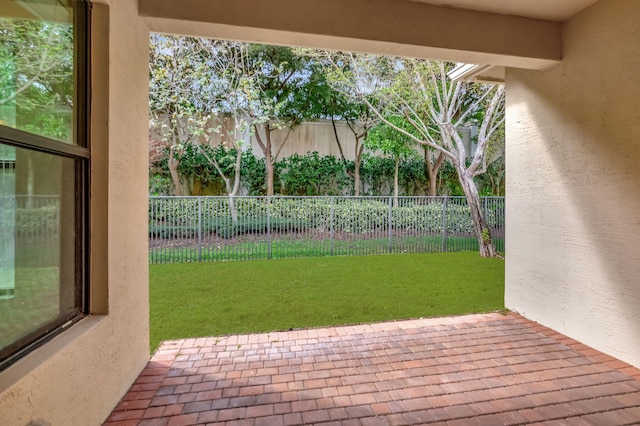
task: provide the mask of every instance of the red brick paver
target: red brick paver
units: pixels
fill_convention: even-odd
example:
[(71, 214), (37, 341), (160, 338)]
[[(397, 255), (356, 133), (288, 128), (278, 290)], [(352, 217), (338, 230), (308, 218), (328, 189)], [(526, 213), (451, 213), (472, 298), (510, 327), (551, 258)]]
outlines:
[(640, 424), (640, 370), (515, 314), (491, 314), (392, 322), (376, 324), (245, 335), (165, 341), (104, 425), (292, 425), (311, 424), (334, 425), (403, 425), (426, 424), (456, 425), (537, 424), (598, 425)]

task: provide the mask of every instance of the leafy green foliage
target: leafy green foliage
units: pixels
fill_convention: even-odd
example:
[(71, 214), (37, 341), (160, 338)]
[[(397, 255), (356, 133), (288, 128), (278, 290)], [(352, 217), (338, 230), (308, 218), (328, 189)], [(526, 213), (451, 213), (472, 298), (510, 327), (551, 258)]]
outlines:
[(73, 29), (71, 25), (53, 23), (35, 20), (9, 19), (0, 19), (0, 124), (12, 126), (26, 131), (70, 143), (73, 137), (73, 118), (72, 110), (74, 106), (73, 51)]
[[(461, 86), (459, 105), (471, 112), (442, 111), (432, 97), (441, 96), (451, 87), (441, 81), (450, 64), (444, 64), (442, 70), (434, 62), (344, 53), (323, 54), (283, 47), (159, 35), (153, 35), (150, 71), (152, 124), (163, 139), (164, 148), (150, 144), (153, 175), (168, 175), (171, 159), (180, 176), (172, 175), (176, 194), (240, 194), (261, 195), (267, 193), (318, 195), (355, 193), (356, 163), (363, 183), (356, 188), (370, 194), (388, 194), (393, 188), (394, 173), (386, 159), (374, 160), (363, 158), (358, 144), (364, 143), (369, 149), (398, 159), (398, 192), (409, 195), (426, 193), (428, 171), (415, 157), (415, 144), (428, 142), (450, 150), (452, 134), (442, 139), (441, 120), (480, 121), (484, 119), (485, 107), (479, 103), (487, 88), (471, 85)], [(295, 126), (303, 121), (317, 118), (346, 120), (356, 138), (356, 162), (345, 161), (341, 146), (341, 160), (306, 153), (278, 161), (280, 147), (272, 145), (269, 136), (274, 129)], [(457, 172), (449, 171), (451, 164), (446, 161), (437, 186), (439, 194), (462, 194)], [(477, 178), (483, 194), (499, 192), (504, 188), (503, 168), (495, 166), (495, 176)], [(497, 121), (482, 135), (496, 139), (486, 147), (491, 160), (499, 154), (502, 128)], [(262, 152), (262, 160), (245, 153), (234, 163), (234, 155), (246, 149), (247, 136), (255, 135)], [(220, 116), (232, 118), (230, 128), (212, 123)], [(154, 193), (164, 193), (161, 179), (153, 178)], [(214, 139), (226, 147), (219, 150), (206, 147)], [(473, 170), (484, 169), (485, 163), (472, 165)], [(276, 183), (265, 181), (273, 174)], [(231, 181), (241, 177), (240, 186)]]
[[(389, 222), (389, 206), (387, 198), (357, 199), (338, 199), (332, 207), (330, 198), (308, 198), (304, 199), (282, 198), (267, 199), (238, 197), (235, 202), (240, 220), (244, 220), (245, 229), (249, 232), (258, 232), (263, 230), (269, 216), (274, 228), (283, 224), (296, 224), (295, 229), (307, 229), (311, 227), (339, 229), (344, 232), (358, 234), (369, 232), (373, 229), (385, 229)], [(469, 216), (469, 209), (465, 204), (449, 203), (445, 210), (440, 202), (431, 203), (427, 202), (423, 204), (412, 204), (392, 207), (392, 225), (395, 230), (407, 229), (422, 232), (441, 232), (445, 226), (448, 233), (472, 233), (473, 224)], [(150, 232), (159, 231), (167, 233), (167, 238), (177, 234), (181, 230), (198, 228), (198, 200), (194, 198), (170, 198), (149, 206), (150, 224)], [(201, 216), (203, 231), (218, 233), (229, 226), (230, 215), (228, 205), (228, 198), (205, 198), (201, 199)], [(488, 226), (496, 226), (496, 222), (499, 218), (499, 212), (488, 210), (487, 215)]]
[[(235, 175), (235, 165), (237, 150), (233, 148), (227, 148), (221, 145), (213, 147), (207, 145), (201, 146), (190, 144), (185, 147), (180, 155), (180, 160), (178, 171), (191, 182), (197, 181), (201, 189), (212, 188), (217, 188), (218, 192), (212, 195), (222, 195), (226, 194), (223, 180), (210, 159), (216, 161), (224, 174), (233, 179)], [(264, 159), (260, 159), (253, 155), (251, 151), (242, 152), (240, 171), (242, 182), (248, 195), (261, 195), (264, 190), (264, 172), (265, 168)]]
[[(349, 194), (353, 181), (347, 172), (353, 172), (354, 162), (330, 156), (322, 156), (316, 152), (303, 155), (297, 154), (284, 158), (275, 164), (276, 178), (276, 193), (284, 195), (340, 195)], [(197, 147), (184, 150), (180, 170), (189, 182), (197, 182), (207, 195), (225, 195), (223, 183), (214, 168)], [(394, 158), (376, 156), (365, 152), (362, 160), (360, 174), (366, 190), (363, 195), (389, 195), (392, 190), (394, 174)], [(402, 194), (411, 196), (428, 195), (428, 180), (423, 159), (414, 155), (401, 159), (399, 163), (399, 182)], [(243, 194), (256, 196), (265, 194), (265, 159), (256, 157), (250, 150), (242, 153), (241, 171)], [(475, 178), (483, 196), (496, 195), (504, 195), (504, 160), (498, 160), (489, 166), (488, 172)], [(149, 195), (172, 195), (172, 185), (168, 173), (166, 157), (169, 150), (165, 150), (162, 158), (152, 165), (149, 187)], [(464, 195), (455, 168), (446, 160), (441, 167), (438, 180), (438, 194), (457, 196)], [(235, 149), (204, 147), (205, 152), (217, 159), (233, 177), (233, 159), (235, 155)]]
[(389, 179), (393, 179), (394, 169), (394, 160), (391, 158), (381, 157), (365, 154), (361, 166), (361, 176), (364, 181), (369, 183), (371, 188), (370, 195), (384, 195), (389, 194), (389, 189), (384, 186), (389, 184)]
[(442, 165), (439, 172), (441, 181), (445, 184), (443, 190), (445, 190), (447, 194), (454, 196), (463, 196), (464, 192), (458, 178), (458, 173), (455, 167), (449, 161), (445, 161)]
[(248, 49), (249, 67), (255, 71), (256, 84), (259, 89), (260, 100), (264, 106), (268, 106), (265, 122), (276, 121), (283, 124), (290, 123), (297, 123), (312, 117), (312, 101), (316, 88), (325, 91), (325, 87), (317, 87), (318, 76), (314, 73), (318, 70), (309, 68), (310, 63), (307, 58), (296, 54), (292, 48), (284, 46), (249, 44)]
[(496, 195), (505, 196), (505, 160), (503, 155), (487, 167), (487, 171), (483, 174), (475, 178), (479, 188), (479, 192), (481, 196)]
[(208, 146), (201, 147), (191, 144), (185, 146), (182, 152), (178, 171), (183, 175), (189, 177), (199, 176), (200, 180), (205, 187), (212, 179), (216, 179), (218, 175), (214, 165), (209, 162), (205, 155), (209, 155), (217, 160), (225, 174), (233, 173), (234, 158), (236, 151), (227, 149), (223, 146), (212, 147)]
[[(380, 123), (371, 130), (366, 141), (367, 147), (373, 150), (379, 150), (386, 154), (390, 155), (396, 158), (411, 156), (417, 154), (413, 148), (415, 142), (407, 135), (396, 130), (400, 128), (410, 133), (415, 131), (413, 127), (402, 117), (395, 115), (387, 118), (387, 122)], [(393, 127), (387, 123), (392, 123), (396, 128)]]
[(247, 195), (257, 196), (258, 195), (264, 195), (266, 188), (265, 176), (266, 172), (266, 167), (264, 158), (258, 158), (250, 151), (243, 152), (241, 167), (241, 170), (243, 186), (247, 192)]
[[(365, 154), (361, 168), (362, 179), (367, 185), (369, 189), (367, 195), (389, 195), (392, 187), (394, 175), (394, 158), (381, 157)], [(399, 184), (403, 189), (403, 193), (410, 196), (427, 195), (427, 187), (428, 181), (423, 160), (415, 156), (400, 159), (399, 166)]]
[(345, 171), (346, 162), (330, 155), (321, 156), (315, 151), (303, 156), (296, 154), (286, 158), (277, 163), (276, 170), (279, 177), (281, 192), (284, 195), (341, 195), (350, 185), (350, 179)]
[(154, 196), (167, 196), (172, 195), (173, 189), (173, 185), (170, 178), (168, 176), (158, 173), (152, 174), (149, 178), (149, 195)]
[[(436, 253), (446, 249), (446, 252), (477, 251), (479, 247), (476, 236), (468, 237), (426, 235), (424, 236), (403, 238), (400, 242), (395, 240), (390, 253), (388, 238), (358, 239), (347, 239), (331, 241), (327, 239), (321, 240), (306, 238), (289, 238), (272, 240), (270, 244), (266, 239), (250, 241), (240, 239), (238, 242), (230, 240), (222, 246), (206, 247), (199, 252), (196, 248), (185, 248), (181, 247), (152, 249), (150, 253), (150, 259), (153, 264), (165, 263), (204, 262), (214, 262), (240, 260), (259, 260), (310, 257), (345, 256), (354, 256), (400, 253), (415, 253), (414, 248), (420, 252)], [(499, 251), (504, 253), (504, 239), (494, 239)]]

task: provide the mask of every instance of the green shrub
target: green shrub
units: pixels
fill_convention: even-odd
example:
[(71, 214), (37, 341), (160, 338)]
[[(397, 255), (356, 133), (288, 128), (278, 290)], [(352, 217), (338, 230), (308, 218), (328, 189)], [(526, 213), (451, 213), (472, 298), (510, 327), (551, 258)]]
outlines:
[[(389, 198), (353, 199), (339, 197), (293, 198), (234, 198), (239, 220), (237, 224), (232, 225), (231, 214), (228, 197), (202, 197), (199, 202), (197, 198), (173, 198), (151, 199), (149, 208), (150, 218), (153, 226), (174, 227), (174, 231), (162, 231), (162, 235), (169, 233), (180, 235), (179, 231), (198, 226), (198, 203), (200, 203), (200, 210), (203, 232), (214, 232), (222, 236), (261, 232), (267, 229), (267, 217), (270, 217), (272, 228), (307, 229), (311, 228), (328, 229), (357, 234), (361, 234), (382, 229), (388, 229), (390, 204)], [(404, 230), (420, 232), (438, 233), (445, 231), (449, 234), (474, 234), (474, 228), (466, 201), (462, 199), (450, 199), (445, 208), (441, 200), (424, 199), (409, 202), (401, 198), (398, 206), (391, 207), (391, 225), (394, 230)], [(488, 227), (502, 227), (503, 201), (491, 203), (491, 208), (485, 209)]]
[(225, 219), (224, 221), (216, 223), (213, 228), (213, 232), (224, 238), (231, 238), (238, 235), (242, 235), (260, 233), (265, 233), (270, 228), (273, 230), (285, 230), (295, 231), (308, 229), (311, 225), (306, 222), (298, 220), (288, 220), (277, 218), (268, 218), (263, 216), (254, 218), (241, 218), (235, 223), (230, 219)]
[(149, 236), (155, 238), (165, 239), (188, 238), (192, 238), (197, 237), (198, 233), (198, 226), (184, 226), (162, 225), (153, 225), (149, 224)]
[(314, 196), (319, 195), (340, 195), (349, 191), (353, 184), (351, 179), (346, 172), (348, 166), (347, 162), (330, 155), (322, 156), (317, 152), (310, 152), (305, 155), (294, 154), (276, 163), (275, 169), (280, 186), (280, 193), (286, 195)]

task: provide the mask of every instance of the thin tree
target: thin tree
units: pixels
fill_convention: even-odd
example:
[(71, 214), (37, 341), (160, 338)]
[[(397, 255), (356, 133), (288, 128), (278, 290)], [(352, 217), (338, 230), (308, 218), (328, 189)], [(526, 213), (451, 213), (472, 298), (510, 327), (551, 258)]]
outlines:
[[(448, 159), (453, 164), (469, 207), (482, 257), (494, 257), (498, 255), (492, 241), (490, 230), (483, 216), (478, 191), (473, 178), (484, 173), (488, 166), (487, 146), (492, 136), (504, 123), (504, 85), (482, 85), (451, 81), (447, 76), (448, 63), (424, 60), (382, 57), (344, 53), (338, 61), (333, 61), (332, 80), (337, 88), (362, 100), (384, 123), (418, 143), (431, 148)], [(480, 117), (476, 150), (467, 165), (469, 155), (459, 129), (474, 117)], [(388, 117), (401, 116), (413, 127), (411, 132), (393, 122)]]
[[(155, 34), (151, 36), (150, 91), (151, 126), (169, 145), (168, 165), (174, 183), (176, 195), (188, 195), (188, 190), (179, 173), (182, 152), (187, 144), (193, 144), (214, 168), (224, 183), (233, 222), (237, 222), (238, 216), (235, 201), (241, 187), (241, 169), (242, 153), (248, 146), (252, 123), (266, 120), (257, 86), (256, 70), (249, 65), (248, 44), (230, 41), (159, 35)], [(234, 156), (233, 166), (230, 170), (222, 165), (218, 157), (205, 148), (213, 142), (215, 134), (229, 154)]]
[[(378, 150), (385, 154), (393, 156), (394, 162), (394, 171), (393, 188), (394, 206), (398, 206), (399, 186), (399, 166), (400, 160), (404, 157), (410, 157), (413, 153), (415, 156), (415, 151), (413, 146), (415, 143), (413, 138), (408, 137), (405, 133), (401, 133), (396, 130), (397, 127), (405, 129), (407, 132), (411, 132), (411, 127), (402, 116), (391, 116), (373, 128), (367, 141), (368, 147), (374, 150)], [(387, 122), (394, 124), (394, 127), (388, 125)]]
[[(354, 196), (360, 196), (361, 180), (360, 174), (363, 155), (367, 144), (368, 137), (370, 132), (380, 121), (369, 109), (366, 104), (351, 104), (351, 108), (347, 110), (344, 115), (344, 120), (354, 137), (354, 169), (353, 173), (349, 173), (354, 180)], [(335, 121), (332, 116), (332, 123), (335, 137), (342, 159), (346, 160), (338, 135)]]
[[(319, 68), (315, 66), (313, 62), (293, 48), (288, 47), (250, 44), (249, 49), (251, 68), (255, 71), (257, 88), (261, 104), (261, 115), (253, 118), (253, 124), (256, 140), (264, 156), (266, 164), (266, 174), (267, 196), (274, 195), (274, 165), (289, 137), (293, 128), (308, 119), (314, 118), (314, 101), (317, 91), (323, 90), (317, 85)], [(286, 133), (279, 146), (275, 146), (273, 131), (286, 129)]]
[(182, 154), (186, 145), (199, 143), (201, 139), (207, 136), (206, 128), (211, 118), (212, 105), (207, 95), (198, 89), (207, 75), (207, 67), (199, 57), (200, 46), (198, 39), (155, 34), (150, 36), (150, 54), (149, 69), (150, 83), (149, 96), (150, 118), (150, 131), (155, 133), (170, 148), (167, 160), (176, 196), (189, 195), (189, 189), (186, 181), (181, 178), (179, 171)]
[(337, 121), (341, 121), (346, 124), (353, 136), (354, 140), (353, 154), (354, 162), (354, 171), (347, 169), (346, 173), (353, 179), (353, 194), (359, 197), (361, 188), (361, 180), (360, 173), (363, 156), (369, 131), (379, 123), (378, 117), (370, 111), (367, 105), (343, 94), (328, 83), (325, 71), (330, 64), (325, 57), (330, 52), (307, 49), (295, 49), (298, 54), (308, 58), (309, 63), (308, 68), (313, 69), (310, 79), (310, 83), (304, 87), (309, 89), (302, 98), (306, 101), (309, 109), (309, 118), (316, 119), (327, 119), (331, 120), (334, 136), (341, 159), (346, 165), (346, 157), (337, 127)]
[(242, 154), (245, 149), (249, 148), (249, 138), (251, 134), (251, 116), (255, 120), (264, 120), (262, 114), (263, 110), (257, 86), (257, 79), (256, 70), (251, 68), (248, 53), (248, 45), (244, 43), (220, 40), (199, 39), (203, 58), (208, 69), (208, 76), (199, 89), (206, 93), (213, 105), (213, 111), (218, 119), (227, 117), (231, 123), (231, 129), (221, 125), (207, 128), (207, 133), (224, 133), (223, 145), (235, 156), (232, 175), (227, 174), (216, 156), (209, 154), (206, 150), (201, 150), (202, 154), (214, 167), (224, 182), (226, 191), (229, 197), (229, 205), (233, 223), (238, 223), (238, 214), (235, 201), (240, 189), (241, 177)]

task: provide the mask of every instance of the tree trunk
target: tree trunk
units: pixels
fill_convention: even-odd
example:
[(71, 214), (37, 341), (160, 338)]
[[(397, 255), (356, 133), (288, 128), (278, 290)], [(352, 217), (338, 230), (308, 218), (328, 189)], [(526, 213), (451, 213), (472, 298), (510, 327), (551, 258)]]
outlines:
[(472, 177), (464, 170), (459, 170), (458, 173), (461, 185), (466, 197), (474, 227), (479, 244), (481, 257), (499, 257), (493, 244), (491, 234), (482, 212), (479, 195)]
[(229, 194), (229, 207), (232, 219), (232, 224), (236, 225), (238, 221), (238, 215), (237, 208), (235, 202), (235, 195), (233, 194)]
[(267, 196), (274, 196), (274, 170), (273, 161), (270, 153), (267, 153), (265, 157), (266, 167), (267, 190)]
[(266, 171), (266, 179), (267, 191), (266, 195), (270, 196), (274, 195), (274, 172), (271, 137), (271, 129), (269, 123), (261, 125), (264, 130), (264, 142), (259, 131), (258, 125), (254, 125), (256, 140), (262, 151), (265, 159)]
[(429, 180), (429, 196), (436, 196), (437, 194), (437, 179), (434, 178)]
[(234, 167), (234, 183), (232, 188), (228, 188), (229, 200), (229, 205), (233, 223), (237, 225), (238, 219), (238, 215), (237, 208), (235, 202), (235, 198), (239, 192), (241, 176), (240, 177), (241, 167), (242, 151), (239, 146), (236, 146), (236, 161)]
[(398, 177), (399, 171), (399, 161), (400, 159), (397, 155), (395, 159), (394, 181), (394, 207), (397, 207), (398, 205), (399, 185), (398, 181), (399, 181)]
[(429, 196), (437, 196), (437, 178), (439, 169), (442, 164), (444, 160), (444, 154), (440, 153), (437, 158), (435, 163), (431, 166), (431, 160), (429, 156), (429, 148), (424, 146), (424, 157), (425, 167), (427, 171), (427, 176), (429, 180)]
[(168, 161), (168, 167), (170, 171), (171, 176), (174, 187), (174, 194), (177, 196), (181, 196), (188, 195), (188, 191), (186, 191), (185, 187), (182, 182), (178, 170), (180, 160), (175, 158), (175, 153), (173, 145), (170, 150)]
[(354, 167), (355, 165), (354, 176), (354, 194), (356, 197), (360, 196), (360, 188), (361, 184), (360, 179), (360, 170), (361, 156), (357, 156), (355, 160)]
[[(350, 128), (354, 135), (355, 139), (355, 159), (354, 163), (355, 169), (353, 173), (347, 172), (348, 175), (354, 179), (354, 196), (360, 196), (360, 167), (362, 154), (364, 146), (360, 143), (360, 139), (365, 135), (359, 135), (354, 131), (353, 127), (349, 125)], [(334, 135), (339, 151), (341, 157), (344, 162), (346, 159), (339, 138), (335, 121), (335, 120), (332, 116), (332, 124)]]

